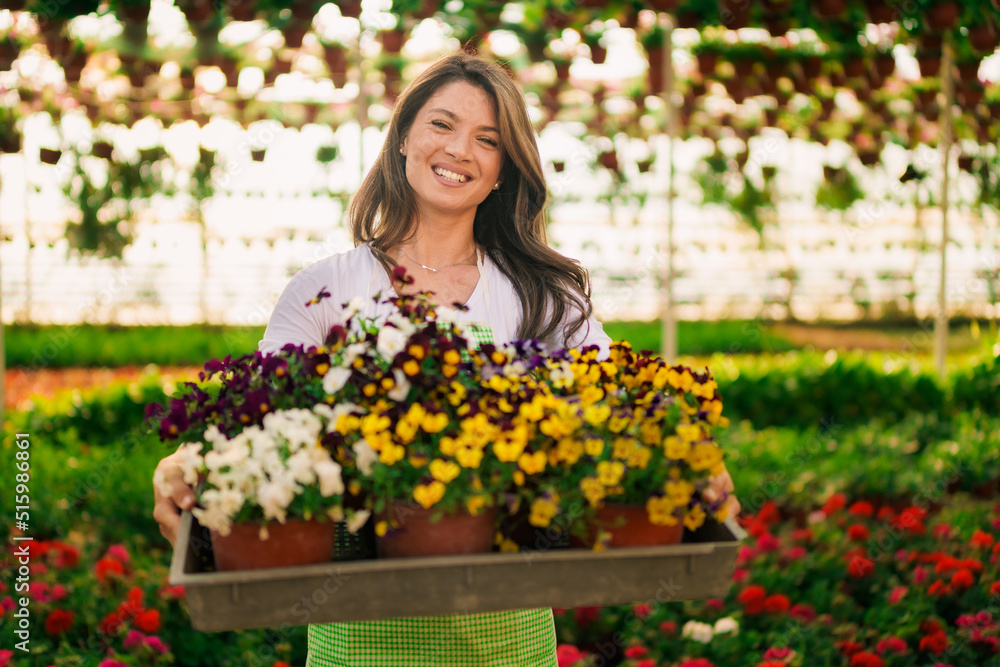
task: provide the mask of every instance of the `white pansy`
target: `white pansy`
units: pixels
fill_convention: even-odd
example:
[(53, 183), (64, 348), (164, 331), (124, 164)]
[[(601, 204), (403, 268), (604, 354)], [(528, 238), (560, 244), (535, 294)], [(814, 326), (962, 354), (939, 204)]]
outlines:
[(320, 484), (320, 492), (322, 496), (327, 497), (334, 495), (342, 495), (344, 491), (344, 486), (341, 473), (341, 466), (335, 462), (327, 458), (327, 459), (316, 462), (314, 467), (315, 475), (319, 478)]
[(293, 481), (289, 478), (285, 477), (262, 484), (258, 490), (258, 502), (264, 513), (265, 518), (269, 519), (273, 518), (283, 523), (285, 519), (287, 508), (294, 498), (296, 489)]
[(265, 415), (263, 422), (264, 430), (274, 436), (279, 436), (285, 440), (292, 452), (305, 445), (312, 445), (318, 438), (322, 427), (322, 423), (317, 416), (307, 409), (296, 408), (296, 409), (281, 410)]
[(216, 425), (211, 425), (206, 430), (204, 434), (204, 440), (215, 447), (224, 446), (227, 439), (225, 435), (221, 433), (221, 432)]
[(315, 481), (316, 477), (314, 470), (314, 459), (310, 451), (306, 449), (301, 449), (289, 457), (286, 463), (289, 475), (297, 482), (304, 485), (310, 485)]
[(689, 637), (696, 642), (706, 643), (710, 642), (714, 633), (712, 625), (692, 620), (685, 623), (682, 629), (682, 637)]
[(202, 503), (205, 508), (195, 507), (191, 512), (201, 525), (217, 532), (224, 536), (229, 534), (231, 529), (231, 518), (222, 510), (219, 502), (220, 490), (208, 489), (202, 495)]
[(739, 630), (739, 624), (737, 620), (731, 617), (723, 617), (716, 621), (713, 629), (715, 634), (723, 634), (728, 633), (737, 634)]
[(356, 463), (358, 468), (363, 474), (367, 476), (371, 474), (372, 465), (378, 460), (378, 455), (366, 440), (362, 439), (355, 443), (352, 448), (356, 456)]
[(344, 308), (343, 313), (343, 317), (345, 320), (350, 318), (360, 312), (365, 308), (366, 300), (363, 296), (356, 296), (350, 300)]
[(397, 327), (389, 326), (385, 326), (380, 329), (377, 339), (376, 348), (380, 355), (385, 359), (389, 361), (393, 360), (396, 354), (403, 350), (408, 339), (408, 335)]
[(395, 386), (386, 393), (389, 399), (399, 402), (405, 401), (411, 388), (411, 384), (404, 372), (399, 369), (394, 369)]
[(460, 326), (460, 312), (454, 308), (446, 306), (435, 306), (434, 311), (436, 316), (435, 318), (438, 322), (446, 324), (451, 324)]
[(397, 328), (408, 338), (416, 329), (416, 325), (406, 317), (397, 311), (395, 311), (386, 318), (386, 323), (393, 325)]
[(344, 351), (344, 359), (341, 366), (346, 367), (350, 367), (358, 356), (366, 352), (368, 348), (367, 343), (354, 343), (347, 346)]
[(197, 483), (200, 473), (204, 466), (204, 460), (200, 453), (204, 443), (185, 443), (180, 449), (182, 456), (180, 464), (185, 484), (192, 486)]
[(342, 389), (352, 374), (352, 370), (348, 368), (331, 367), (324, 376), (322, 385), (324, 391), (328, 394), (334, 394)]
[(525, 376), (527, 373), (527, 366), (522, 360), (518, 359), (508, 364), (503, 368), (503, 375), (509, 378), (519, 378)]
[(351, 534), (356, 533), (367, 521), (371, 514), (370, 510), (363, 510), (361, 511), (357, 511), (348, 519), (346, 527)]

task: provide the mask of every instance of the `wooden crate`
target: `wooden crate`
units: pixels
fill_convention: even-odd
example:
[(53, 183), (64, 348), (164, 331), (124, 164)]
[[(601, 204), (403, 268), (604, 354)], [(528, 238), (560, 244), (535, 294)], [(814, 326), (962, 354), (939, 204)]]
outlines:
[(184, 585), (194, 629), (210, 631), (434, 615), (548, 607), (566, 607), (688, 600), (725, 596), (731, 584), (737, 552), (745, 534), (731, 518), (723, 524), (707, 524), (697, 531), (686, 533), (684, 543), (670, 546), (618, 548), (599, 551), (558, 548), (511, 553), (496, 553), (400, 559), (362, 559), (305, 566), (234, 572), (212, 572), (211, 545), (205, 530), (185, 511), (171, 566), (170, 585)]

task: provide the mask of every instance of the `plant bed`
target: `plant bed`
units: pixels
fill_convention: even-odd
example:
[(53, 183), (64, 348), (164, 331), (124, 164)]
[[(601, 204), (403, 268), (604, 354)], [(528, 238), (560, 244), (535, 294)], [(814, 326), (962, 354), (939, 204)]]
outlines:
[[(694, 532), (687, 532), (681, 545), (610, 549), (596, 552), (585, 548), (391, 559), (370, 558), (371, 550), (335, 548), (335, 560), (327, 564), (220, 573), (211, 571), (211, 540), (190, 513), (185, 511), (171, 565), (170, 585), (184, 587), (193, 628), (204, 631), (301, 625), (307, 623), (337, 622), (544, 607), (563, 607), (702, 599), (725, 596), (730, 588), (737, 554), (745, 534), (734, 521), (706, 524)], [(322, 589), (329, 595), (315, 595)]]

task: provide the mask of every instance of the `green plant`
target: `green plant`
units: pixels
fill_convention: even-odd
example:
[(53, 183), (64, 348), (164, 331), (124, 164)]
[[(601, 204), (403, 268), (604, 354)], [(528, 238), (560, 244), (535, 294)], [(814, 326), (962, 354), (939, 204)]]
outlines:
[(846, 211), (857, 201), (862, 199), (865, 193), (858, 184), (851, 170), (847, 167), (836, 168), (824, 166), (824, 181), (818, 186), (815, 197), (817, 207), (833, 211)]

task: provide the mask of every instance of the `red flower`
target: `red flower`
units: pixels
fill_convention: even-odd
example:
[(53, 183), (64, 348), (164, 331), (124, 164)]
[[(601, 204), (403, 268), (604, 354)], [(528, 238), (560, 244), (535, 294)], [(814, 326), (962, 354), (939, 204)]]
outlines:
[(842, 493), (836, 493), (828, 499), (828, 501), (823, 505), (822, 511), (828, 516), (842, 509), (846, 506), (846, 496)]
[(882, 521), (893, 522), (896, 517), (895, 511), (891, 507), (887, 506), (882, 506), (879, 510), (876, 516), (876, 520)]
[(578, 607), (574, 609), (575, 622), (580, 626), (584, 627), (594, 622), (597, 618), (600, 610), (600, 606), (588, 606), (584, 607)]
[(776, 551), (780, 548), (780, 540), (771, 533), (764, 533), (758, 538), (757, 547), (760, 553), (768, 553)]
[(850, 540), (859, 542), (863, 541), (869, 537), (870, 533), (869, 529), (865, 526), (861, 524), (853, 524), (848, 528), (847, 535)]
[(635, 615), (640, 619), (644, 619), (648, 617), (652, 610), (651, 604), (638, 604), (633, 606), (632, 610)]
[(705, 601), (705, 605), (710, 609), (718, 611), (724, 609), (724, 601), (720, 599), (716, 598), (712, 598)]
[(636, 667), (658, 667), (653, 659), (646, 659), (639, 661), (636, 665)]
[(923, 519), (926, 518), (926, 511), (917, 507), (908, 507), (901, 512), (894, 523), (896, 526), (914, 534), (923, 534), (926, 529), (923, 523)]
[(148, 634), (155, 634), (160, 628), (160, 618), (159, 611), (155, 610), (144, 610), (137, 615), (134, 620), (134, 626), (139, 630)]
[(940, 654), (946, 650), (948, 643), (948, 639), (944, 632), (938, 632), (928, 635), (922, 638), (919, 644), (920, 651), (926, 651), (932, 654)]
[(943, 539), (947, 539), (951, 536), (952, 528), (949, 524), (939, 524), (933, 529), (932, 534), (936, 537)]
[(558, 667), (566, 667), (575, 663), (585, 658), (588, 654), (580, 650), (575, 646), (567, 644), (562, 644), (557, 647), (557, 661)]
[(849, 640), (842, 640), (835, 643), (837, 647), (845, 656), (850, 657), (861, 651), (863, 647), (860, 643)]
[(813, 539), (813, 534), (810, 528), (802, 528), (800, 529), (794, 529), (792, 536), (793, 541), (801, 541), (808, 542)]
[(989, 592), (991, 596), (996, 595), (1000, 595), (1000, 581), (993, 583), (990, 588)]
[(72, 611), (60, 609), (55, 609), (47, 615), (45, 622), (45, 629), (47, 633), (54, 636), (67, 631), (72, 627), (73, 621), (73, 615)]
[(993, 536), (981, 530), (976, 530), (970, 541), (970, 546), (974, 548), (988, 548), (993, 544), (994, 540)]
[(291, 667), (289, 664), (283, 661), (277, 661), (271, 666), (274, 667)]
[(949, 594), (951, 591), (951, 586), (939, 580), (933, 582), (928, 589), (928, 594), (935, 596), (941, 596)]
[(111, 612), (98, 624), (98, 629), (102, 634), (109, 635), (117, 634), (123, 623), (123, 622), (117, 613)]
[(103, 557), (96, 562), (96, 573), (98, 580), (102, 583), (106, 583), (108, 576), (112, 574), (117, 575), (124, 575), (124, 567), (120, 561), (109, 557)]
[(789, 648), (784, 646), (779, 647), (769, 647), (762, 657), (766, 661), (770, 661), (775, 660), (782, 661), (793, 655), (793, 651)]
[(786, 664), (782, 661), (765, 661), (756, 665), (756, 667), (785, 667)]
[(789, 611), (789, 616), (803, 623), (807, 623), (811, 622), (816, 618), (817, 613), (812, 605), (802, 603), (794, 604)]
[(741, 581), (749, 576), (749, 570), (744, 568), (734, 568), (733, 581), (737, 582)]
[(637, 645), (635, 646), (631, 646), (625, 649), (624, 654), (627, 658), (643, 658), (649, 654), (649, 650), (643, 646)]
[(894, 605), (898, 604), (908, 591), (908, 588), (904, 586), (897, 586), (892, 589), (889, 598), (889, 604)]
[(851, 660), (850, 663), (851, 667), (883, 667), (885, 663), (883, 659), (876, 655), (868, 652), (859, 652), (851, 656)]
[(876, 647), (876, 652), (882, 654), (889, 652), (901, 654), (906, 654), (908, 647), (906, 642), (900, 638), (892, 636), (879, 641)]
[(737, 600), (745, 606), (745, 613), (750, 614), (756, 614), (763, 611), (765, 599), (767, 598), (766, 591), (762, 586), (756, 585), (750, 585), (738, 595)]
[(928, 635), (932, 634), (943, 633), (943, 628), (937, 619), (930, 618), (922, 621), (919, 626), (920, 631)]
[[(180, 586), (164, 587), (159, 594), (162, 599), (182, 599), (185, 595), (184, 587), (179, 585)], [(558, 610), (560, 615), (566, 610)]]
[(56, 554), (54, 561), (54, 565), (59, 568), (72, 567), (78, 564), (80, 556), (79, 550), (75, 547), (58, 541), (53, 541), (51, 545)]
[(775, 524), (779, 522), (781, 518), (781, 513), (776, 503), (769, 500), (762, 505), (756, 517), (760, 521), (767, 524)]
[(768, 596), (764, 602), (764, 609), (770, 613), (783, 613), (789, 610), (790, 604), (789, 598), (787, 596), (780, 594)]
[(970, 587), (974, 584), (975, 580), (974, 576), (971, 571), (965, 568), (961, 568), (953, 574), (951, 581), (952, 586), (956, 589), (966, 589)]
[(855, 555), (850, 558), (848, 566), (848, 574), (854, 578), (863, 578), (871, 574), (874, 569), (874, 564), (872, 560), (864, 556), (859, 555)]
[(871, 503), (867, 501), (858, 501), (853, 503), (848, 510), (849, 514), (861, 517), (871, 517), (874, 513), (874, 509)]
[(704, 658), (698, 658), (686, 661), (680, 664), (679, 667), (714, 667), (713, 663), (708, 660)]
[(662, 633), (667, 634), (674, 633), (677, 629), (677, 624), (673, 621), (667, 620), (660, 623), (659, 628)]

